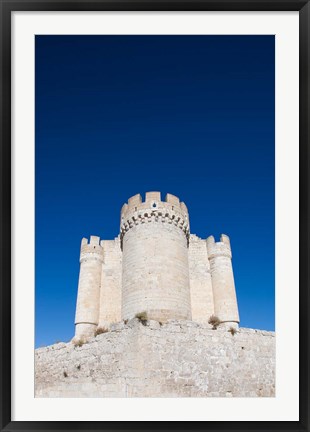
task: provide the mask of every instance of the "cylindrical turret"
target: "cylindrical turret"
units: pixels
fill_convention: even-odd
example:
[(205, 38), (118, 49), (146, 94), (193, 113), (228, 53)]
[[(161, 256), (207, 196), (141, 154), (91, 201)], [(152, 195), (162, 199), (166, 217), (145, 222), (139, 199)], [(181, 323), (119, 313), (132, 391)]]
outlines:
[(232, 265), (231, 260), (232, 256), (229, 237), (222, 234), (220, 242), (215, 242), (214, 237), (210, 236), (207, 240), (207, 248), (210, 265), (214, 302), (214, 315), (219, 318), (222, 324), (228, 325), (234, 327), (238, 327), (239, 319), (238, 309)]
[(103, 249), (100, 245), (100, 238), (95, 236), (91, 236), (89, 245), (86, 238), (82, 238), (80, 258), (80, 269), (78, 291), (76, 312), (75, 321), (75, 338), (86, 338), (94, 335), (99, 319), (100, 292), (103, 257)]
[(123, 206), (121, 213), (121, 246), (123, 251), (122, 292), (122, 319), (129, 319), (142, 312), (146, 312), (148, 318), (163, 322), (169, 319), (191, 319), (188, 253), (189, 223), (187, 208), (184, 203), (180, 203), (179, 199), (173, 195), (167, 194), (165, 202), (161, 201), (160, 192), (148, 192), (144, 203), (140, 195), (136, 195), (129, 199), (128, 203)]

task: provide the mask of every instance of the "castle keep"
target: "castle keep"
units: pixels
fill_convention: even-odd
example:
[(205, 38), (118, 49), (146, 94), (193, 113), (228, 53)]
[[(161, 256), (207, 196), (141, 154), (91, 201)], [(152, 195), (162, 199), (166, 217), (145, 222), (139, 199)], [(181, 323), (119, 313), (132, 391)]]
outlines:
[(190, 320), (203, 324), (207, 323), (212, 314), (220, 319), (220, 326), (238, 327), (239, 319), (233, 272), (231, 260), (232, 256), (229, 237), (223, 234), (217, 243), (212, 235), (204, 240), (190, 233), (189, 215), (186, 205), (175, 196), (168, 193), (163, 202), (159, 192), (147, 192), (144, 202), (139, 194), (132, 197), (122, 206), (119, 236), (113, 240), (102, 240), (98, 237), (92, 235), (89, 242), (86, 238), (82, 239), (80, 258), (80, 269), (75, 324), (75, 338), (92, 337), (98, 327), (106, 327), (114, 323), (134, 318), (136, 314), (146, 312), (148, 319), (158, 321), (163, 323), (170, 319), (181, 320)]

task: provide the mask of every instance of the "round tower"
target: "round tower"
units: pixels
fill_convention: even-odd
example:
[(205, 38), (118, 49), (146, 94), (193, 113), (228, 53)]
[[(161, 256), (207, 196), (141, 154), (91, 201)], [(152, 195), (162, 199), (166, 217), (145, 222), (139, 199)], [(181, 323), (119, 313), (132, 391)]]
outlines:
[(238, 327), (239, 321), (239, 317), (237, 301), (235, 287), (232, 264), (231, 260), (232, 256), (229, 237), (222, 234), (220, 241), (216, 243), (213, 236), (208, 237), (206, 241), (211, 273), (214, 302), (214, 315), (218, 317), (223, 325)]
[(188, 256), (189, 224), (188, 212), (184, 203), (180, 203), (179, 199), (171, 194), (167, 194), (165, 201), (161, 201), (160, 192), (148, 192), (144, 202), (139, 194), (131, 197), (121, 210), (121, 218), (120, 237), (123, 254), (122, 293), (122, 319), (129, 319), (142, 312), (146, 312), (148, 318), (164, 322), (169, 319), (191, 319), (189, 272)]
[(99, 313), (101, 278), (103, 258), (103, 249), (100, 243), (100, 238), (95, 236), (90, 236), (90, 242), (85, 238), (82, 239), (80, 255), (80, 269), (78, 291), (76, 311), (75, 322), (75, 338), (86, 338), (94, 335), (99, 319)]

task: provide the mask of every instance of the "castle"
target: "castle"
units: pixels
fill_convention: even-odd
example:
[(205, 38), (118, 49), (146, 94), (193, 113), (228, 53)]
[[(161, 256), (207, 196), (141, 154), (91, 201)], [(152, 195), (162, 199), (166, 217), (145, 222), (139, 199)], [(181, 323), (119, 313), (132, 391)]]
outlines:
[[(80, 271), (75, 324), (75, 337), (68, 343), (59, 343), (35, 350), (35, 397), (97, 397), (157, 397), (273, 397), (275, 393), (275, 333), (238, 327), (239, 319), (231, 259), (230, 239), (224, 234), (217, 243), (212, 236), (204, 240), (190, 233), (188, 212), (185, 204), (169, 193), (163, 202), (159, 192), (148, 192), (143, 202), (140, 195), (134, 195), (121, 209), (120, 235), (113, 240), (101, 240), (94, 236), (82, 240), (80, 259)], [(207, 323), (212, 315), (217, 318), (216, 326)], [(141, 315), (146, 313), (147, 319), (142, 320)]]
[(80, 255), (80, 268), (75, 323), (75, 338), (79, 339), (93, 337), (98, 327), (108, 327), (112, 324), (133, 318), (138, 314), (146, 313), (148, 318), (163, 323), (170, 319), (181, 320), (190, 320), (204, 324), (208, 323), (211, 316), (217, 317), (222, 327), (237, 328), (239, 323), (239, 317), (231, 259), (232, 255), (229, 237), (222, 234), (220, 241), (216, 243), (213, 236), (202, 239), (190, 233), (189, 216), (186, 205), (175, 196), (168, 193), (163, 202), (160, 192), (147, 192), (143, 202), (140, 194), (131, 197), (121, 210), (120, 235), (113, 240), (101, 240), (96, 236), (91, 236), (90, 241), (82, 239)]

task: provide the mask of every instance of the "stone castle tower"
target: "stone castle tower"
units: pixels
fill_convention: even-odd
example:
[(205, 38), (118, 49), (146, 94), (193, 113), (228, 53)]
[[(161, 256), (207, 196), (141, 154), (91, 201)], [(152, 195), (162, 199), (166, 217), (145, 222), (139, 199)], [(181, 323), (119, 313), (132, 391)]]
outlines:
[(131, 197), (121, 210), (120, 235), (113, 240), (102, 240), (98, 237), (91, 236), (90, 241), (82, 239), (80, 258), (80, 269), (75, 324), (75, 338), (83, 338), (92, 337), (98, 327), (105, 327), (113, 323), (129, 319), (142, 312), (146, 312), (149, 319), (165, 322), (170, 319), (191, 320), (201, 323), (207, 323), (211, 315), (218, 317), (222, 326), (238, 327), (239, 317), (231, 258), (231, 248), (229, 238), (224, 234), (217, 243), (212, 235), (205, 240), (190, 233), (189, 217), (186, 205), (173, 195), (167, 194), (165, 201), (161, 201), (160, 192), (148, 192), (143, 202), (140, 194)]

